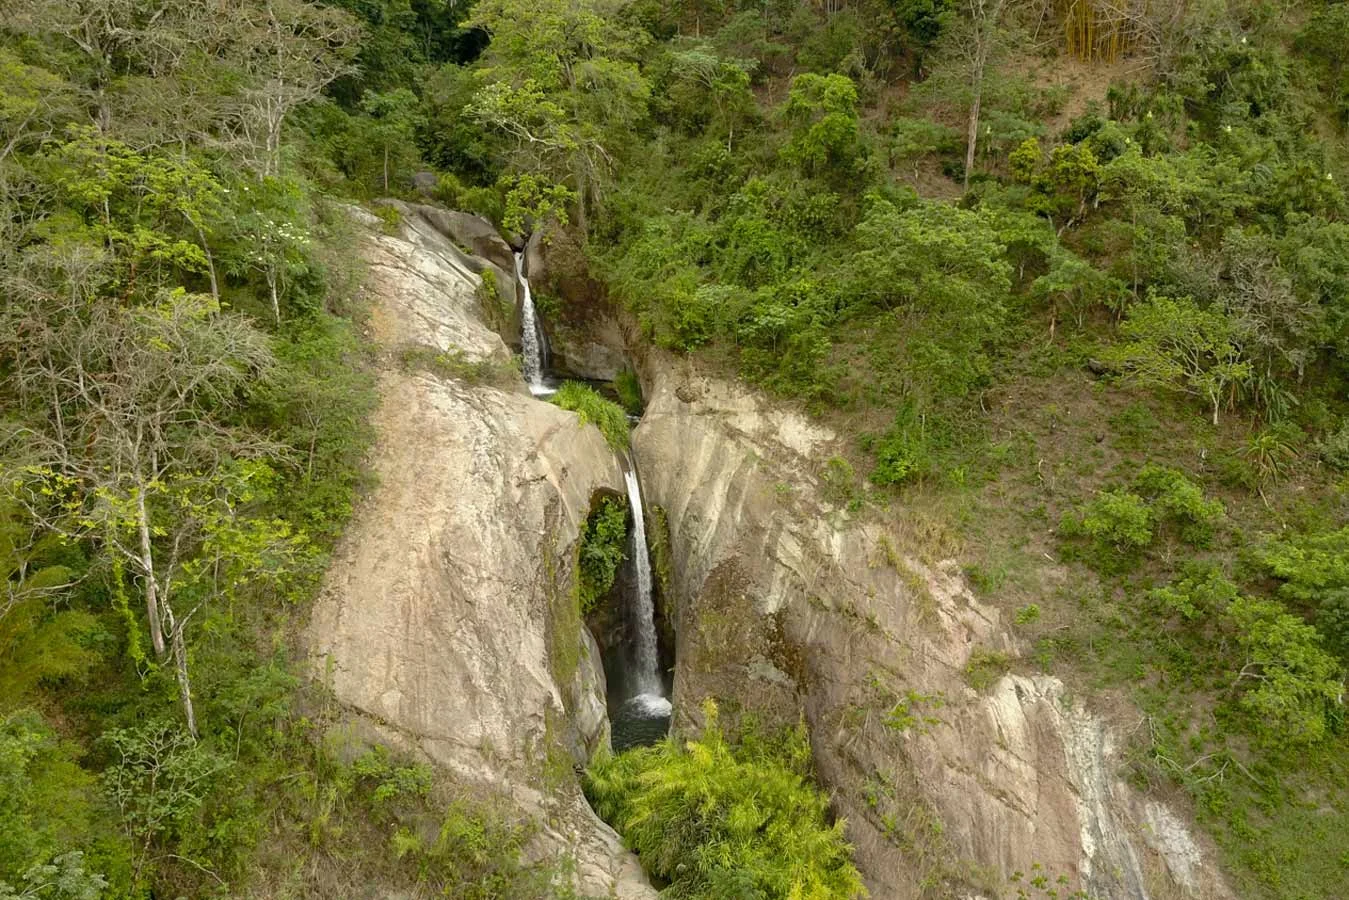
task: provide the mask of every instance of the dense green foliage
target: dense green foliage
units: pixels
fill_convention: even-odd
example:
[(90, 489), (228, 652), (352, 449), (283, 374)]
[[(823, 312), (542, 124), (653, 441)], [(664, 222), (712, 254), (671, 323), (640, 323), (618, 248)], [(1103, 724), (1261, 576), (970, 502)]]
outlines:
[(550, 398), (550, 402), (564, 409), (576, 412), (582, 425), (593, 424), (598, 428), (612, 448), (621, 452), (629, 446), (630, 432), (626, 411), (616, 403), (607, 399), (592, 387), (579, 382), (564, 382)]
[[(959, 554), (994, 594), (1038, 615), (1012, 618), (1036, 643), (1035, 659), (1086, 686), (1119, 683), (1150, 716), (1136, 775), (1185, 785), (1225, 849), (1243, 891), (1271, 896), (1317, 895), (1344, 881), (1330, 825), (1315, 824), (1311, 804), (1273, 808), (1288, 791), (1326, 797), (1344, 822), (1344, 591), (1337, 577), (1346, 500), (1332, 470), (1345, 464), (1349, 331), (1342, 55), (1333, 42), (1341, 5), (1310, 2), (1277, 17), (1262, 3), (1175, 10), (1168, 26), (1054, 48), (1045, 37), (1046, 8), (1014, 4), (707, 4), (651, 1), (629, 4), (582, 3), (550, 11), (548, 29), (594, 32), (580, 54), (595, 78), (558, 78), (579, 54), (552, 44), (545, 60), (520, 52), (545, 37), (508, 13), (522, 4), (493, 3), (483, 68), (503, 172), (543, 172), (577, 194), (570, 214), (597, 275), (658, 345), (728, 369), (822, 416), (850, 439), (844, 458), (826, 468), (828, 492), (855, 514), (897, 501), (935, 509), (940, 522), (907, 528), (937, 553)], [(1150, 67), (1093, 96), (1071, 96), (1061, 57), (1092, 63), (1123, 53)], [(1284, 850), (1283, 834), (1318, 835)], [(1078, 594), (1050, 597), (1065, 576)], [(560, 145), (540, 159), (543, 134)]]
[[(916, 0), (705, 2), (701, 0), (250, 0), (228, 5), (172, 0), (0, 3), (0, 689), (0, 896), (206, 896), (289, 890), (316, 860), (353, 859), (323, 891), (375, 877), (461, 896), (546, 896), (551, 877), (518, 863), (527, 828), (500, 822), (495, 807), (456, 802), (438, 830), (424, 820), (437, 796), (417, 771), (375, 757), (345, 765), (314, 742), (325, 724), (284, 650), (359, 490), (373, 387), (362, 358), (347, 219), (324, 195), (360, 198), (421, 190), (513, 230), (566, 229), (582, 270), (629, 310), (651, 342), (736, 374), (825, 418), (846, 441), (823, 467), (826, 494), (848, 515), (879, 515), (902, 502), (913, 553), (958, 557), (1049, 666), (1083, 689), (1121, 689), (1144, 711), (1129, 773), (1141, 785), (1181, 785), (1221, 845), (1243, 897), (1331, 896), (1348, 879), (1349, 757), (1342, 693), (1349, 648), (1349, 234), (1344, 137), (1349, 118), (1344, 2), (1169, 4), (1084, 45), (1061, 7)], [(854, 890), (841, 842), (797, 770), (738, 755), (712, 730), (705, 741), (638, 752), (596, 770), (595, 797), (675, 892), (726, 897), (727, 858), (770, 893), (798, 878), (843, 896)], [(592, 516), (581, 551), (582, 601), (602, 593), (620, 556), (621, 503)], [(564, 385), (556, 400), (625, 448), (625, 412), (583, 385)], [(470, 381), (514, 379), (449, 353), (412, 354), (404, 362)], [(1073, 92), (1068, 76), (1124, 55), (1114, 85)], [(762, 810), (709, 766), (766, 778)], [(970, 667), (982, 685), (1013, 662), (982, 650)], [(785, 825), (766, 843), (745, 838), (766, 809)], [(482, 302), (497, 326), (511, 317), (488, 286)], [(820, 847), (819, 871), (794, 871), (807, 847)], [(640, 411), (640, 390), (618, 384), (625, 407)], [(707, 789), (694, 798), (673, 775)]]
[(426, 124), (411, 85), (427, 66), (476, 52), (483, 38), (454, 30), (462, 12), (439, 2), (351, 4), (366, 23), (329, 5), (295, 0), (227, 3), (4, 3), (0, 24), (0, 595), (0, 896), (31, 898), (282, 895), (345, 896), (359, 883), (417, 884), (456, 896), (559, 896), (555, 868), (521, 860), (530, 825), (503, 820), (503, 806), (464, 796), (450, 805), (427, 773), (367, 755), (350, 764), (319, 741), (339, 717), (303, 688), (287, 647), (362, 484), (374, 387), (361, 344), (348, 215), (322, 195), (332, 189), (359, 196), (401, 185), (420, 163), (414, 141)]
[(715, 706), (710, 703), (704, 709), (706, 721), (700, 738), (681, 745), (673, 739), (600, 760), (589, 771), (585, 789), (597, 811), (623, 835), (625, 842), (637, 852), (647, 870), (669, 883), (662, 896), (707, 900), (743, 896), (780, 900), (842, 900), (866, 895), (840, 821), (830, 823), (826, 798), (807, 780), (810, 752), (804, 731), (799, 728), (776, 746), (762, 742), (733, 748), (719, 728)]
[(577, 571), (579, 604), (582, 616), (592, 613), (612, 588), (619, 568), (627, 556), (628, 526), (627, 520), (628, 512), (626, 504), (618, 497), (604, 496), (599, 502), (588, 518), (580, 538)]

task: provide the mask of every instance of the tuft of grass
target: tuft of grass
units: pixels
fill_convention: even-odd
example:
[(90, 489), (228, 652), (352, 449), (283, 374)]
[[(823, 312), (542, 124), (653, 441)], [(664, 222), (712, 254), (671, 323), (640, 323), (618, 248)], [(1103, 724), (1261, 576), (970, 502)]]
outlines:
[(977, 691), (982, 692), (993, 686), (1003, 675), (1010, 671), (1012, 660), (1006, 653), (977, 647), (971, 654), (965, 669), (966, 681)]
[(401, 361), (405, 370), (429, 372), (439, 377), (457, 380), (476, 385), (481, 384), (503, 385), (513, 383), (519, 379), (519, 371), (514, 361), (506, 362), (494, 359), (469, 360), (461, 350), (455, 349), (443, 352), (429, 347), (419, 346), (406, 349), (401, 353)]
[(613, 383), (613, 387), (619, 398), (620, 403), (626, 412), (632, 415), (639, 416), (644, 413), (644, 402), (641, 385), (637, 376), (633, 371), (626, 369), (618, 373)]
[(576, 412), (582, 424), (593, 424), (597, 427), (614, 450), (621, 451), (628, 449), (630, 438), (629, 424), (626, 413), (618, 404), (606, 399), (591, 387), (582, 383), (569, 381), (564, 383), (550, 399), (552, 403), (566, 410)]

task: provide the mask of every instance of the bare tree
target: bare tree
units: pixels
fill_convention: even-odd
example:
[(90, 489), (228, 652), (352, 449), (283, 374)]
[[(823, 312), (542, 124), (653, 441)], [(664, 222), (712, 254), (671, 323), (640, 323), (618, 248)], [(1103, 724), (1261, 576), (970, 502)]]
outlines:
[(175, 291), (153, 306), (126, 306), (93, 297), (101, 260), (87, 252), (58, 256), (42, 251), (24, 260), (25, 265), (2, 286), (16, 299), (0, 311), (0, 355), (9, 371), (6, 387), (16, 399), (25, 424), (4, 437), (4, 442), (23, 447), (28, 485), (27, 512), (46, 527), (76, 539), (92, 538), (132, 573), (143, 594), (152, 647), (157, 659), (173, 664), (189, 729), (196, 732), (184, 632), (196, 609), (176, 611), (174, 589), (212, 511), (219, 472), (234, 459), (277, 454), (274, 445), (227, 422), (247, 381), (262, 376), (273, 362), (264, 336), (241, 317), (218, 314), (209, 298)]
[(261, 175), (270, 176), (279, 172), (282, 131), (287, 117), (300, 105), (317, 99), (326, 85), (351, 70), (360, 32), (358, 22), (341, 10), (297, 0), (259, 0), (231, 12), (237, 29), (231, 52), (232, 61), (246, 77), (249, 86), (244, 92), (237, 126), (256, 155), (249, 162)]
[(966, 17), (961, 28), (952, 34), (954, 54), (964, 63), (969, 81), (969, 109), (967, 123), (967, 144), (963, 188), (968, 189), (976, 155), (986, 75), (1002, 43), (1002, 23), (1008, 0), (965, 0)]

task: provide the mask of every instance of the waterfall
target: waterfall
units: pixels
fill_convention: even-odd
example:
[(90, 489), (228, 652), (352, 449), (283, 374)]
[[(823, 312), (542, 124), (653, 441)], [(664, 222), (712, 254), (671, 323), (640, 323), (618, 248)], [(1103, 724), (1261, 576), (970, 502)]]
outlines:
[(524, 273), (524, 251), (519, 251), (514, 254), (516, 277), (523, 291), (522, 310), (522, 343), (524, 370), (524, 375), (531, 392), (536, 396), (546, 395), (553, 392), (544, 381), (544, 370), (546, 359), (546, 342), (539, 324), (532, 297), (530, 284)]
[(654, 615), (652, 571), (646, 537), (641, 492), (635, 465), (629, 460), (624, 469), (624, 476), (634, 524), (632, 534), (636, 583), (632, 610), (636, 635), (634, 651), (634, 684), (637, 695), (632, 699), (650, 716), (669, 716), (671, 709), (670, 703), (664, 696)]

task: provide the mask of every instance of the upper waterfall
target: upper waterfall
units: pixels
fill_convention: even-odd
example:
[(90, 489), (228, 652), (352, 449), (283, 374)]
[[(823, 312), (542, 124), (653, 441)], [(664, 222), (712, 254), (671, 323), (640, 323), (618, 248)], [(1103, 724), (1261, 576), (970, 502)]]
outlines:
[(546, 342), (539, 324), (533, 301), (530, 283), (524, 272), (524, 251), (514, 253), (516, 275), (522, 291), (522, 325), (521, 332), (524, 375), (531, 392), (536, 396), (546, 395), (553, 392), (544, 379), (544, 372), (546, 361)]

